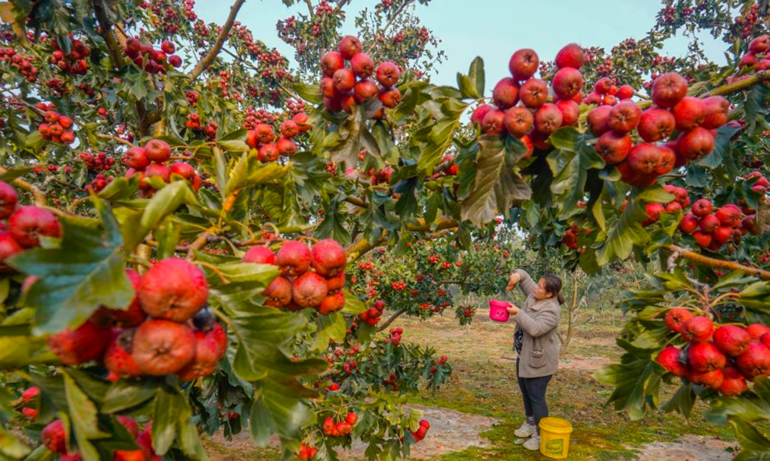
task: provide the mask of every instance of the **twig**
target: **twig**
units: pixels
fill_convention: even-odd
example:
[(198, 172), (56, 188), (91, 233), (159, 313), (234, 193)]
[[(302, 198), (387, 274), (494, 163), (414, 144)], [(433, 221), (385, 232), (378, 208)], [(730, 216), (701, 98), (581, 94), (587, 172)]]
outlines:
[[(32, 194), (34, 198), (35, 204), (39, 206), (47, 206), (47, 201), (46, 194), (41, 190), (32, 184), (20, 178), (16, 178), (11, 182), (17, 187)], [(0, 175), (7, 174), (8, 170), (0, 166)]]
[(246, 0), (235, 0), (228, 17), (220, 32), (214, 45), (205, 57), (198, 62), (190, 74), (190, 79), (194, 81), (204, 71), (211, 65), (224, 45), (233, 26), (239, 10)]
[[(770, 280), (770, 271), (760, 269), (743, 265), (737, 262), (720, 260), (708, 257), (684, 248), (679, 247), (675, 245), (671, 245), (666, 248), (671, 252), (678, 253), (679, 257), (690, 260), (699, 264), (715, 268), (736, 271), (742, 271), (746, 273), (757, 277), (763, 280)], [(669, 257), (669, 264), (672, 262)]]
[(402, 308), (399, 310), (390, 317), (385, 323), (378, 327), (377, 331), (380, 332), (386, 329), (399, 317), (405, 313), (406, 313), (407, 309), (408, 308)]

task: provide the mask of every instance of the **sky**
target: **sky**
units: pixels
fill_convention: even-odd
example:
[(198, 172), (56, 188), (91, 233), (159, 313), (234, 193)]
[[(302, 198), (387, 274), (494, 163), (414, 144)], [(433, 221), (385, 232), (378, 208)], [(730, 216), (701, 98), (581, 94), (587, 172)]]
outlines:
[[(553, 59), (559, 49), (568, 43), (576, 42), (584, 46), (601, 46), (608, 50), (614, 45), (627, 38), (642, 39), (655, 23), (655, 16), (662, 4), (659, 0), (434, 0), (426, 7), (417, 5), (417, 13), (422, 21), (442, 42), (440, 46), (447, 53), (447, 59), (432, 76), (433, 83), (456, 85), (456, 72), (467, 73), (470, 62), (477, 56), (484, 58), (486, 74), (486, 88), (490, 89), (497, 80), (508, 75), (508, 60), (513, 52), (521, 48), (532, 48), (544, 59)], [(281, 0), (248, 0), (241, 9), (238, 19), (252, 30), (256, 37), (293, 60), (293, 49), (279, 39), (276, 32), (276, 22), (298, 12), (307, 12), (304, 2), (287, 8)], [(196, 12), (204, 21), (222, 24), (227, 17), (232, 0), (196, 0)], [(380, 0), (352, 0), (343, 33), (354, 33), (353, 19), (363, 8), (372, 8)], [(724, 63), (725, 43), (704, 36), (706, 54), (715, 62)], [(680, 35), (671, 39), (665, 45), (664, 52), (673, 55), (686, 55), (688, 40)]]

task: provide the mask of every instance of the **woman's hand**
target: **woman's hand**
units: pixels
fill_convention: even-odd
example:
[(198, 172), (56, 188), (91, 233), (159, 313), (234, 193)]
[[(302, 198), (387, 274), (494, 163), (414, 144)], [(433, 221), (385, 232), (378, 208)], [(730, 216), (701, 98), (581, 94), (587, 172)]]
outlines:
[(508, 284), (506, 288), (507, 291), (513, 291), (515, 288), (520, 279), (519, 274), (515, 272), (512, 272), (510, 276)]
[(516, 315), (520, 312), (520, 308), (512, 304), (510, 306), (506, 308), (507, 312), (511, 315), (515, 316)]

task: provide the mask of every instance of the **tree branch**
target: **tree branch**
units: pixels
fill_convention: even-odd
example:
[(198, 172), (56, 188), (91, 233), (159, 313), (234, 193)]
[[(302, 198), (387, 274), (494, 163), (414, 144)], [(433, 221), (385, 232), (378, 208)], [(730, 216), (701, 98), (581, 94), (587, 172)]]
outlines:
[(714, 89), (707, 93), (707, 96), (723, 95), (745, 90), (757, 83), (762, 83), (770, 80), (770, 72), (763, 70), (757, 72), (753, 75), (744, 79), (731, 83), (723, 85)]
[(678, 253), (679, 257), (710, 267), (719, 269), (734, 270), (742, 271), (750, 275), (756, 276), (761, 279), (770, 281), (770, 271), (760, 269), (743, 265), (733, 261), (724, 261), (708, 257), (684, 248), (674, 245), (667, 246), (669, 252)]
[(385, 323), (378, 327), (377, 331), (380, 332), (386, 329), (399, 317), (405, 313), (406, 313), (407, 309), (408, 308), (402, 308), (392, 315)]
[(220, 32), (214, 45), (205, 57), (198, 62), (190, 74), (190, 79), (194, 81), (203, 72), (212, 64), (224, 45), (233, 26), (239, 10), (246, 0), (235, 0), (228, 17)]
[[(32, 194), (36, 205), (43, 207), (47, 205), (47, 201), (46, 194), (41, 190), (32, 184), (20, 178), (17, 178), (10, 182), (17, 187)], [(5, 174), (8, 170), (0, 166), (0, 174)]]

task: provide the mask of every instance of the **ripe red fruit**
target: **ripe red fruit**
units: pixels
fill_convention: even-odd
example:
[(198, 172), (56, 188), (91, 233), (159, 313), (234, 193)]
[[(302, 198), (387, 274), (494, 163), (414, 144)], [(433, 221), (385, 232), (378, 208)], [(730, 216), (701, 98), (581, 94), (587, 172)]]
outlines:
[(734, 228), (740, 226), (741, 218), (742, 220), (741, 211), (737, 207), (725, 206), (717, 210), (715, 214), (716, 217), (723, 226), (732, 227)]
[(739, 371), (731, 367), (723, 369), (723, 374), (724, 378), (722, 384), (718, 390), (721, 394), (730, 397), (739, 395), (748, 390), (746, 379)]
[(665, 212), (668, 213), (677, 213), (683, 210), (682, 206), (679, 202), (675, 201), (673, 201), (666, 204), (665, 208)]
[(308, 115), (304, 112), (300, 112), (295, 115), (292, 119), (298, 126), (300, 132), (305, 132), (309, 131), (312, 127), (309, 123), (308, 119)]
[(342, 289), (345, 285), (346, 277), (344, 272), (340, 272), (335, 276), (327, 278), (327, 287), (330, 293)]
[(292, 157), (297, 153), (298, 149), (297, 145), (292, 139), (284, 137), (278, 140), (276, 146), (278, 151), (280, 155), (288, 157)]
[(180, 56), (176, 55), (172, 55), (168, 57), (168, 61), (170, 65), (176, 68), (180, 67), (182, 64), (182, 59)]
[(495, 108), (489, 104), (484, 104), (477, 107), (473, 112), (471, 116), (471, 122), (481, 125), (485, 116), (491, 111)]
[[(676, 162), (676, 155), (674, 151), (670, 148), (664, 145), (658, 147), (660, 154), (658, 165), (654, 173), (657, 175), (663, 175), (673, 170), (675, 166)], [(683, 209), (682, 208), (680, 202), (672, 202), (679, 206), (679, 210)]]
[(718, 228), (720, 227), (720, 221), (712, 214), (710, 214), (705, 216), (699, 220), (699, 226), (702, 231), (710, 234), (714, 232)]
[(599, 137), (594, 147), (596, 151), (605, 161), (609, 165), (615, 165), (625, 160), (632, 148), (632, 141), (630, 135), (626, 134), (622, 134), (612, 131), (608, 131)]
[(676, 122), (674, 116), (667, 110), (656, 108), (652, 108), (644, 111), (641, 116), (638, 126), (638, 132), (640, 137), (647, 142), (653, 142), (667, 139), (674, 131)]
[(142, 373), (132, 355), (134, 334), (136, 330), (124, 330), (112, 339), (105, 352), (104, 357), (104, 364), (108, 371), (118, 376), (140, 376)]
[(150, 160), (147, 156), (145, 149), (141, 147), (135, 146), (128, 149), (123, 155), (121, 160), (124, 165), (130, 168), (141, 171), (145, 169), (150, 164)]
[(702, 231), (695, 231), (692, 235), (696, 242), (699, 246), (704, 248), (709, 247), (712, 241), (712, 237), (711, 234), (706, 233)]
[(303, 274), (310, 268), (311, 260), (311, 252), (304, 243), (296, 241), (286, 241), (276, 255), (275, 263), (279, 266), (282, 275), (293, 278)]
[(21, 399), (24, 403), (28, 403), (34, 400), (40, 396), (40, 389), (36, 385), (25, 390), (21, 395)]
[(557, 54), (554, 62), (558, 68), (569, 68), (580, 69), (585, 62), (585, 56), (582, 47), (575, 43), (571, 43), (562, 48)]
[(63, 116), (60, 116), (58, 122), (60, 126), (66, 130), (67, 129), (71, 128), (74, 122), (73, 121), (70, 117), (65, 116), (61, 115)]
[(659, 203), (648, 203), (646, 206), (646, 210), (647, 218), (641, 224), (646, 227), (658, 221), (661, 213), (665, 212), (665, 207)]
[(280, 152), (276, 144), (270, 143), (262, 145), (259, 149), (258, 154), (258, 160), (263, 163), (273, 162), (277, 160), (280, 156)]
[(696, 216), (701, 218), (711, 214), (713, 210), (713, 206), (712, 202), (706, 199), (700, 199), (693, 203), (692, 208), (692, 213)]
[(125, 428), (134, 439), (139, 435), (139, 427), (136, 421), (132, 418), (128, 416), (122, 415), (116, 417), (118, 422), (125, 427)]
[(161, 50), (166, 53), (168, 54), (172, 54), (176, 51), (175, 44), (169, 41), (165, 40), (161, 43)]
[(354, 88), (354, 96), (357, 102), (360, 103), (378, 96), (380, 91), (379, 87), (371, 80), (362, 80), (357, 83)]
[(714, 331), (714, 324), (708, 317), (702, 316), (696, 316), (686, 321), (682, 326), (681, 335), (687, 341), (693, 343), (701, 343), (710, 340)]
[(62, 421), (57, 419), (46, 426), (41, 433), (41, 440), (43, 445), (51, 451), (55, 453), (66, 453), (66, 444), (67, 436)]
[(676, 145), (676, 153), (689, 160), (696, 160), (706, 156), (713, 151), (714, 145), (714, 137), (712, 133), (704, 128), (700, 127), (696, 127), (690, 131), (682, 134), (678, 139)]
[(158, 318), (171, 320), (177, 322), (184, 322), (190, 319), (206, 304), (208, 296), (208, 285), (202, 270), (186, 260), (177, 258), (168, 258), (157, 263), (146, 272), (142, 279), (139, 291), (139, 297), (142, 308), (149, 315)]
[(145, 453), (141, 450), (117, 450), (114, 452), (113, 461), (145, 461)]
[(390, 61), (381, 63), (377, 68), (376, 73), (376, 79), (382, 86), (386, 87), (395, 86), (400, 78), (400, 71), (398, 66), (394, 63)]
[(504, 122), (505, 118), (505, 113), (502, 111), (492, 109), (484, 117), (481, 123), (481, 129), (484, 134), (493, 135), (502, 135), (505, 131), (505, 126)]
[(392, 87), (390, 88), (383, 88), (379, 94), (379, 98), (384, 107), (389, 108), (395, 108), (401, 101), (401, 94), (397, 87)]
[(14, 269), (5, 264), (5, 261), (17, 254), (21, 253), (24, 249), (13, 239), (9, 233), (5, 232), (0, 232), (0, 273), (12, 273)]
[(270, 248), (262, 246), (255, 246), (250, 248), (246, 252), (242, 258), (242, 262), (265, 264), (275, 264), (275, 254)]
[(576, 68), (569, 67), (565, 67), (557, 71), (552, 80), (552, 84), (554, 92), (558, 97), (560, 99), (570, 99), (580, 92), (583, 86), (584, 82), (582, 75)]
[(561, 112), (555, 104), (549, 104), (551, 103), (542, 105), (535, 113), (534, 118), (536, 130), (543, 135), (549, 135), (553, 133), (561, 127), (563, 122), (563, 117)]
[(331, 78), (337, 70), (344, 68), (344, 61), (340, 53), (332, 51), (327, 53), (321, 58), (320, 65), (322, 72), (325, 77)]
[(265, 288), (261, 295), (268, 299), (265, 300), (264, 305), (278, 308), (286, 306), (292, 301), (292, 283), (287, 279), (281, 276), (278, 276)]
[(690, 311), (685, 309), (676, 307), (678, 308), (673, 308), (668, 311), (665, 317), (665, 322), (670, 330), (677, 333), (681, 333), (682, 326), (686, 321), (690, 320), (693, 316)]
[(673, 72), (661, 75), (653, 81), (651, 96), (654, 103), (658, 106), (664, 108), (670, 108), (674, 106), (687, 95), (687, 81), (679, 74)]
[(621, 100), (625, 100), (630, 99), (633, 97), (634, 93), (634, 88), (629, 85), (622, 85), (618, 90), (617, 94), (617, 98)]
[(706, 116), (706, 107), (702, 100), (694, 97), (685, 97), (672, 108), (672, 113), (675, 117), (677, 130), (683, 131), (687, 131), (691, 130), (702, 123)]
[(519, 97), (522, 103), (528, 108), (537, 109), (547, 102), (548, 96), (548, 87), (545, 81), (538, 79), (529, 79), (522, 84), (519, 90)]
[(156, 163), (150, 165), (146, 168), (145, 173), (143, 180), (146, 182), (146, 179), (153, 177), (159, 177), (163, 182), (168, 183), (170, 179), (171, 170), (165, 165)]
[(292, 289), (292, 297), (294, 302), (301, 307), (312, 307), (320, 305), (329, 292), (324, 278), (313, 272), (306, 272), (295, 280)]
[(603, 77), (596, 81), (594, 88), (594, 92), (600, 95), (608, 94), (610, 90), (613, 85), (612, 79), (608, 77)]
[(713, 340), (716, 347), (725, 354), (731, 357), (735, 357), (743, 353), (747, 348), (752, 339), (750, 335), (744, 328), (733, 325), (723, 325), (716, 329), (713, 336)]
[(755, 55), (758, 54), (762, 54), (766, 52), (770, 49), (770, 37), (767, 35), (762, 35), (757, 37), (751, 41), (748, 48), (750, 53)]
[(630, 101), (623, 101), (612, 108), (608, 122), (610, 129), (622, 133), (627, 133), (636, 128), (640, 121), (642, 114), (641, 109), (634, 103)]
[(336, 71), (333, 76), (334, 88), (337, 92), (343, 93), (348, 91), (353, 90), (356, 82), (355, 75), (351, 69), (343, 68)]
[(698, 223), (698, 219), (692, 214), (686, 214), (682, 219), (679, 225), (679, 230), (688, 235), (693, 233), (697, 229)]
[(320, 275), (327, 277), (333, 276), (344, 270), (347, 260), (346, 253), (344, 249), (339, 243), (332, 239), (324, 239), (315, 244), (312, 249), (311, 256), (312, 265), (315, 271)]
[(520, 49), (513, 54), (509, 61), (509, 71), (514, 79), (520, 81), (528, 79), (534, 75), (537, 72), (539, 64), (539, 58), (536, 52), (531, 49)]
[(497, 83), (493, 90), (493, 100), (497, 107), (503, 110), (507, 109), (513, 106), (518, 102), (519, 88), (518, 83), (513, 78), (505, 77)]
[[(325, 315), (334, 312), (338, 311), (344, 308), (346, 302), (344, 292), (338, 291), (334, 293), (330, 293), (324, 298), (320, 304), (317, 309), (318, 313)], [(328, 288), (328, 282), (327, 285)]]
[(729, 103), (723, 96), (712, 96), (702, 100), (705, 111), (705, 116), (700, 125), (702, 127), (709, 130), (718, 128), (727, 123), (729, 112)]
[(755, 323), (750, 325), (746, 327), (746, 330), (749, 334), (753, 340), (759, 340), (766, 333), (770, 332), (770, 328), (762, 324)]
[(133, 300), (126, 309), (112, 309), (102, 306), (94, 313), (91, 319), (93, 322), (102, 327), (111, 327), (130, 328), (138, 325), (146, 318), (146, 314), (142, 309), (138, 297), (138, 293), (141, 282), (141, 276), (133, 270), (127, 268), (126, 274), (132, 285), (135, 293)]
[(770, 349), (758, 342), (751, 342), (745, 352), (736, 358), (735, 364), (738, 369), (747, 379), (752, 380), (759, 376), (770, 376)]
[(0, 180), (0, 219), (6, 219), (13, 213), (16, 208), (18, 197), (16, 190), (6, 182)]
[(504, 120), (504, 125), (508, 133), (512, 136), (518, 138), (524, 135), (531, 130), (534, 125), (534, 118), (530, 110), (519, 106), (510, 107), (505, 113)]
[(299, 133), (299, 128), (297, 124), (292, 120), (285, 120), (280, 126), (280, 131), (283, 136), (287, 138), (292, 138)]
[(57, 238), (61, 236), (61, 226), (53, 213), (45, 209), (34, 206), (21, 206), (10, 217), (8, 221), (8, 230), (12, 238), (23, 248), (30, 248), (40, 245), (39, 237), (41, 236)]
[(531, 157), (534, 151), (534, 144), (530, 137), (528, 135), (524, 135), (517, 139), (524, 144), (524, 145), (527, 151), (526, 155), (524, 157), (525, 159)]
[(147, 319), (136, 331), (133, 343), (132, 356), (140, 370), (145, 374), (153, 376), (160, 376), (177, 372), (193, 359), (195, 352), (195, 337), (192, 330), (184, 324), (161, 319)]
[(609, 123), (609, 117), (613, 107), (605, 106), (600, 106), (593, 109), (588, 113), (587, 120), (590, 132), (597, 137), (610, 130)]
[(688, 350), (688, 363), (691, 368), (697, 372), (705, 372), (724, 368), (727, 360), (724, 354), (717, 349), (710, 341), (691, 345)]
[(75, 138), (74, 132), (68, 131), (66, 132), (65, 132), (61, 135), (60, 139), (63, 144), (70, 144), (74, 142)]
[(87, 321), (74, 330), (68, 328), (61, 332), (50, 336), (47, 341), (48, 346), (63, 364), (72, 366), (91, 361), (100, 358), (110, 340), (109, 330), (103, 329), (99, 327), (90, 321)]
[(653, 174), (657, 168), (660, 161), (661, 151), (657, 145), (649, 143), (642, 143), (634, 146), (628, 155), (628, 164), (634, 171), (645, 174)]
[(226, 351), (227, 345), (227, 337), (226, 333), (218, 323), (214, 323), (213, 328), (207, 332), (199, 331), (195, 331), (195, 349), (194, 358), (175, 374), (183, 381), (191, 381), (195, 379), (210, 375), (215, 371), (218, 361), (222, 358)]
[(358, 38), (354, 36), (349, 35), (344, 37), (343, 37), (338, 46), (338, 50), (342, 58), (346, 60), (350, 60), (357, 54), (361, 52), (362, 48), (362, 43)]
[(718, 369), (701, 373), (689, 369), (685, 377), (685, 378), (694, 384), (700, 385), (715, 390), (720, 388), (724, 379), (724, 375), (722, 369)]
[(673, 346), (668, 346), (661, 350), (656, 359), (656, 362), (669, 372), (679, 377), (686, 375), (687, 370), (686, 366), (680, 361), (681, 350)]
[(556, 104), (557, 108), (561, 111), (563, 119), (562, 126), (573, 126), (577, 124), (580, 113), (580, 108), (578, 103), (572, 100), (559, 100)]
[(169, 175), (178, 175), (186, 180), (191, 181), (197, 174), (194, 168), (189, 164), (185, 162), (175, 162), (171, 167), (169, 171)]
[(357, 53), (352, 57), (351, 62), (351, 68), (357, 77), (364, 79), (370, 77), (374, 72), (374, 62), (367, 54), (363, 53)]
[(158, 163), (162, 163), (168, 161), (170, 158), (171, 153), (171, 149), (169, 145), (164, 141), (156, 139), (151, 139), (153, 140), (148, 141), (144, 148), (147, 156), (151, 161)]

